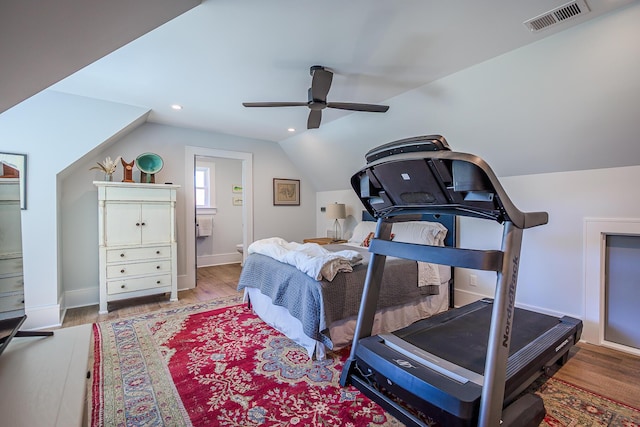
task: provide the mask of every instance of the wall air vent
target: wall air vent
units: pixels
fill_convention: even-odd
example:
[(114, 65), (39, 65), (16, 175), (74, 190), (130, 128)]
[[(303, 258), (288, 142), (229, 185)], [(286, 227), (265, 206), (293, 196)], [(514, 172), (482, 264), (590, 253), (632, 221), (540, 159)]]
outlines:
[(584, 0), (577, 0), (563, 5), (524, 22), (524, 25), (534, 33), (558, 24), (574, 17), (588, 13), (589, 9)]

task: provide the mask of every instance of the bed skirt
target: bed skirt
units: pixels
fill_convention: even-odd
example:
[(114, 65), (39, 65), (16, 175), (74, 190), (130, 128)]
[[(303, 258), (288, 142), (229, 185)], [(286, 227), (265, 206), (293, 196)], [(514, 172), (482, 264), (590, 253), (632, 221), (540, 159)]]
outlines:
[[(329, 334), (333, 348), (328, 349), (324, 344), (311, 338), (304, 333), (301, 321), (291, 315), (286, 307), (272, 304), (271, 298), (261, 293), (259, 289), (246, 287), (244, 295), (245, 302), (250, 301), (253, 311), (268, 324), (298, 344), (305, 348), (310, 358), (315, 357), (319, 360), (324, 360), (327, 350), (337, 350), (346, 346), (352, 342), (356, 324), (357, 316), (348, 317), (335, 322), (329, 326)], [(378, 311), (375, 316), (372, 334), (391, 332), (407, 326), (417, 321), (448, 309), (449, 301), (449, 282), (440, 284), (439, 294), (426, 296), (418, 300), (404, 305), (391, 307)]]

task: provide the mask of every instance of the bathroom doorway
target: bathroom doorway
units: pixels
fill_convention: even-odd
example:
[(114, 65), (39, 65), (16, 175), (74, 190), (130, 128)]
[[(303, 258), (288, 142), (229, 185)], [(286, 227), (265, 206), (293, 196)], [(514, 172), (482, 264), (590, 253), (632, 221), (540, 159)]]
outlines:
[[(223, 264), (235, 260), (243, 261), (246, 254), (246, 248), (253, 240), (252, 181), (252, 153), (247, 153), (188, 146), (185, 149), (185, 187), (194, 190), (185, 192), (186, 226), (186, 239), (187, 283), (191, 288), (196, 285), (197, 276), (196, 272), (199, 265)], [(213, 201), (208, 208), (196, 209), (196, 201), (201, 199), (201, 189), (196, 187), (196, 173), (199, 164), (206, 169), (206, 164), (210, 165), (209, 172), (214, 178), (211, 185)], [(205, 223), (205, 231), (198, 232), (199, 219)], [(240, 234), (232, 223), (231, 216), (235, 216), (234, 224), (239, 222)], [(198, 254), (199, 248), (201, 253), (199, 258)], [(212, 252), (208, 254), (201, 251)]]
[(194, 187), (195, 195), (196, 221), (196, 268), (208, 267), (242, 262), (243, 247), (242, 226), (242, 211), (243, 197), (242, 174), (242, 161), (237, 159), (203, 156), (196, 156), (195, 183)]

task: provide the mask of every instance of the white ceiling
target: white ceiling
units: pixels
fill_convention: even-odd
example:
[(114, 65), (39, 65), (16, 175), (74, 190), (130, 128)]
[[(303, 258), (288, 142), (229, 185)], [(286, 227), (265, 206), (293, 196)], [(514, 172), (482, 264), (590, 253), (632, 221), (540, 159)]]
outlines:
[[(311, 132), (321, 135), (323, 128), (306, 131), (307, 107), (269, 108), (244, 108), (243, 101), (306, 101), (310, 82), (309, 67), (316, 64), (330, 67), (335, 73), (328, 100), (338, 102), (384, 103), (388, 99), (578, 24), (626, 4), (633, 0), (586, 0), (591, 12), (537, 33), (530, 32), (522, 22), (566, 3), (561, 0), (524, 1), (472, 0), (441, 1), (437, 0), (323, 0), (204, 0), (200, 5), (57, 83), (51, 88), (64, 92), (151, 108), (150, 121), (274, 141), (282, 141), (292, 136), (286, 128), (297, 128), (296, 133)], [(381, 114), (377, 113), (353, 113), (324, 109), (322, 123), (326, 124), (347, 114)], [(175, 112), (170, 106), (177, 103), (185, 108)]]

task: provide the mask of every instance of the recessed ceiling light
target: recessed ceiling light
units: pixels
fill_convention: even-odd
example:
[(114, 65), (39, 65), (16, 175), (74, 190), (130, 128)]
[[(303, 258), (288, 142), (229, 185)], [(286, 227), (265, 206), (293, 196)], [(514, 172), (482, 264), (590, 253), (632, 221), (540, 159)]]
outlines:
[(287, 128), (288, 132), (295, 132), (295, 129), (293, 128), (288, 128), (288, 130)]
[(181, 110), (183, 107), (181, 105), (177, 104), (173, 104), (172, 106), (171, 104), (171, 108), (175, 110)]

